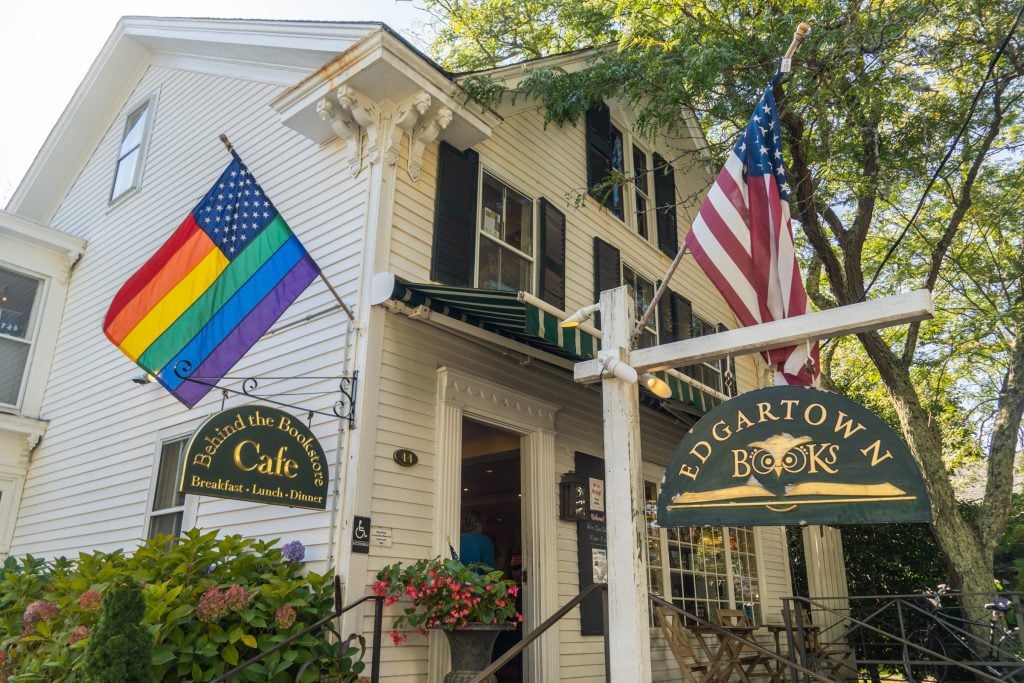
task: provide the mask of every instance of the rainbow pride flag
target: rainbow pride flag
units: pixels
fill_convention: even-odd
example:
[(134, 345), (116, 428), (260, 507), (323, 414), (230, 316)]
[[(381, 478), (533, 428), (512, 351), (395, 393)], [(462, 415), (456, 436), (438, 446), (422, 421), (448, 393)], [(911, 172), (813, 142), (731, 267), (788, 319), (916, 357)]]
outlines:
[[(319, 269), (234, 151), (231, 162), (208, 192), (168, 240), (119, 290), (106, 315), (103, 332), (120, 349), (190, 409), (225, 375), (319, 274)], [(203, 382), (187, 380), (190, 375)]]

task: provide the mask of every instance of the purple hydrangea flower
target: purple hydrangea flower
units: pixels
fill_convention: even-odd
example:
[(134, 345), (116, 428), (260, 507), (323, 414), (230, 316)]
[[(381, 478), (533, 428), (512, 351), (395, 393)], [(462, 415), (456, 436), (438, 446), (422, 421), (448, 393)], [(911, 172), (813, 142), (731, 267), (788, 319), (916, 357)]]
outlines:
[(301, 562), (305, 556), (305, 549), (301, 541), (295, 540), (284, 545), (281, 549), (282, 554), (284, 558), (294, 562)]

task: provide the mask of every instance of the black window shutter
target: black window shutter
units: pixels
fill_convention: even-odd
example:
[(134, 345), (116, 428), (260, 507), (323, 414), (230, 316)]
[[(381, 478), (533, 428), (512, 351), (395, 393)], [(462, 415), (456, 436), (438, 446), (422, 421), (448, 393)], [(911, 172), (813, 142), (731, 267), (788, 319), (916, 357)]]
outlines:
[(678, 240), (677, 217), (674, 170), (668, 162), (658, 154), (654, 154), (653, 159), (655, 182), (655, 200), (658, 241), (659, 249), (671, 257), (675, 257), (678, 250)]
[[(621, 286), (620, 253), (617, 248), (595, 236), (594, 241), (594, 301), (599, 303), (601, 291), (612, 289)], [(600, 326), (599, 317), (595, 318)]]
[(659, 326), (659, 343), (667, 343), (692, 338), (692, 305), (688, 300), (671, 290), (664, 292), (658, 304)]
[(566, 232), (565, 215), (542, 197), (540, 203), (540, 240), (541, 252), (539, 256), (539, 295), (542, 300), (563, 310), (565, 303), (565, 268)]
[(474, 257), (476, 246), (476, 216), (479, 156), (472, 148), (462, 152), (442, 141), (439, 150), (439, 162), (433, 245), (430, 278), (436, 282), (454, 286), (472, 286)]
[(591, 194), (597, 198), (602, 199), (592, 188), (596, 185), (607, 180), (611, 173), (612, 143), (610, 109), (603, 103), (600, 107), (588, 110), (586, 114), (587, 156), (587, 181)]

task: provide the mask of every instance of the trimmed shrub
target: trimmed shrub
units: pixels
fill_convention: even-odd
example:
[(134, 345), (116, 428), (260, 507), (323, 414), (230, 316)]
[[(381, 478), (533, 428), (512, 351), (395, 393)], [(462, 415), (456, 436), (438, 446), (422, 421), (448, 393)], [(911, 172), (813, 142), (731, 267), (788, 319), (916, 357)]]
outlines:
[[(165, 536), (143, 544), (130, 556), (121, 551), (83, 553), (74, 561), (60, 558), (47, 562), (31, 556), (6, 559), (0, 583), (0, 681), (86, 681), (101, 680), (85, 673), (86, 653), (115, 583), (124, 576), (139, 582), (145, 610), (141, 621), (151, 638), (150, 671), (153, 681), (167, 683), (185, 680), (209, 681), (330, 614), (334, 607), (331, 577), (310, 572), (302, 575), (302, 563), (283, 557), (277, 541), (260, 541), (191, 530), (177, 540)], [(323, 633), (308, 634), (236, 676), (235, 681), (294, 681), (302, 669), (301, 681), (315, 681), (326, 675), (337, 681), (354, 681), (363, 669), (361, 640), (336, 662), (336, 645), (326, 641)]]
[(91, 634), (86, 630), (82, 635), (89, 639), (83, 669), (86, 679), (92, 683), (150, 683), (152, 679), (151, 665), (152, 638), (141, 622), (146, 608), (139, 583), (128, 577), (119, 577), (115, 581), (102, 605), (102, 615), (96, 628)]

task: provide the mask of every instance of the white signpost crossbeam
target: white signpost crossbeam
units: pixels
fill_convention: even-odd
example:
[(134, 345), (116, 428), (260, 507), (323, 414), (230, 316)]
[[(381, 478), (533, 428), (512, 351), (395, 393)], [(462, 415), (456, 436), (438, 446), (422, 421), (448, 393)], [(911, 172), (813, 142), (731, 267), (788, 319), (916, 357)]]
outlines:
[[(642, 485), (638, 390), (636, 385), (607, 372), (600, 359), (578, 363), (573, 371), (578, 384), (603, 380), (605, 495), (609, 587), (608, 591), (609, 677), (615, 683), (647, 683), (651, 680), (644, 503)], [(603, 328), (601, 358), (611, 356), (641, 371), (685, 365), (736, 355), (759, 352), (832, 337), (882, 328), (932, 317), (934, 311), (930, 293), (923, 290), (692, 339), (644, 349), (628, 350), (634, 319), (632, 299), (626, 286), (600, 293)]]
[[(639, 372), (691, 364), (790, 346), (797, 344), (882, 328), (929, 318), (934, 315), (931, 293), (925, 289), (911, 292), (743, 328), (633, 351), (629, 352), (627, 362)], [(601, 379), (603, 367), (598, 359), (579, 363), (575, 367), (575, 382), (588, 383)]]

